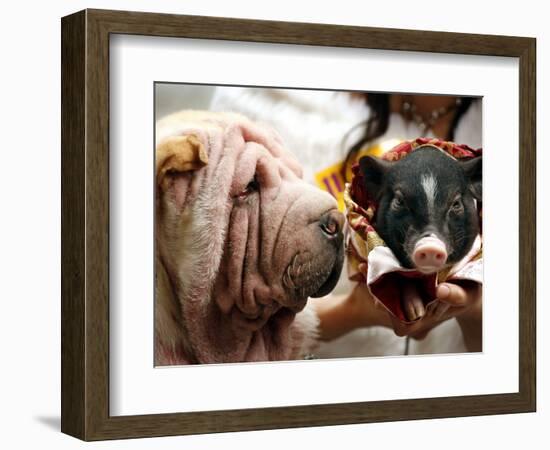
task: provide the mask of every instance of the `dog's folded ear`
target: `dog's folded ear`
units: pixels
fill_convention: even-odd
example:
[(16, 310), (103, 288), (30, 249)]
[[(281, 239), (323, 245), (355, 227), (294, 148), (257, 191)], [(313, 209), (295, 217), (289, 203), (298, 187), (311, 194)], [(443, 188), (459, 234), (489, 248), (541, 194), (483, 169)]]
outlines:
[(201, 141), (193, 134), (181, 136), (172, 136), (162, 141), (156, 148), (156, 178), (157, 186), (163, 191), (167, 189), (171, 182), (169, 179), (171, 175), (175, 175), (199, 169), (205, 166), (208, 162), (208, 156), (205, 148)]

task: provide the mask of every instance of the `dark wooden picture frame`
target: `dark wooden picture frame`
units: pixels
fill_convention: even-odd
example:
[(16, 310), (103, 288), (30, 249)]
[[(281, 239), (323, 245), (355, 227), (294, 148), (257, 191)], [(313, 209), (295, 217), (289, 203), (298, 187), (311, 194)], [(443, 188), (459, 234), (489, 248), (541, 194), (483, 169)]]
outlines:
[[(343, 26), (98, 10), (87, 10), (62, 18), (62, 347), (62, 431), (85, 440), (94, 440), (266, 429), (509, 413), (535, 411), (536, 403), (536, 211), (535, 38), (530, 38)], [(109, 38), (110, 34), (125, 34), (327, 46), (510, 57), (519, 58), (519, 146), (520, 150), (519, 231), (519, 392), (502, 394), (264, 408), (129, 416), (109, 416)]]

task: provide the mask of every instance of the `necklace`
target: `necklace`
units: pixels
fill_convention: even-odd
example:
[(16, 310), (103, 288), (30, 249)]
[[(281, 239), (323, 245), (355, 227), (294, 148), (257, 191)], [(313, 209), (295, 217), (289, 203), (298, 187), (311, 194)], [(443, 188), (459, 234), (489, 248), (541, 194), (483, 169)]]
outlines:
[(401, 111), (402, 115), (408, 120), (412, 120), (421, 128), (423, 133), (426, 134), (428, 130), (430, 130), (440, 118), (446, 115), (450, 112), (456, 109), (461, 105), (462, 101), (460, 98), (457, 98), (454, 103), (448, 106), (443, 106), (433, 110), (427, 114), (423, 115), (418, 112), (416, 104), (411, 100), (413, 99), (403, 101)]

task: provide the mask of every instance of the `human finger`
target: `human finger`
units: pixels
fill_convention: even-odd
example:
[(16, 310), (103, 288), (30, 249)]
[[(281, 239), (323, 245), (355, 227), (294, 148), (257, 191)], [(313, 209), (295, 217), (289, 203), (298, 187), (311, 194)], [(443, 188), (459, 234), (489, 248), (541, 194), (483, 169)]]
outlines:
[(456, 284), (452, 283), (442, 283), (437, 287), (436, 294), (437, 299), (441, 302), (443, 302), (453, 306), (462, 306), (468, 303), (468, 294), (466, 290), (462, 287)]

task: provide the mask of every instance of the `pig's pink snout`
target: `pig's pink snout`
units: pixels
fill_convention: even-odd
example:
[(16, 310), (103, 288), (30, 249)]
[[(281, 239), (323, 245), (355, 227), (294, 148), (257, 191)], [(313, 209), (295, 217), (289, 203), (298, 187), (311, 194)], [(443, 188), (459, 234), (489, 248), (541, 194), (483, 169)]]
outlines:
[(422, 238), (418, 241), (414, 249), (412, 257), (414, 263), (418, 270), (425, 273), (429, 273), (436, 272), (441, 269), (445, 265), (447, 258), (447, 253), (445, 245), (441, 240), (432, 236)]

